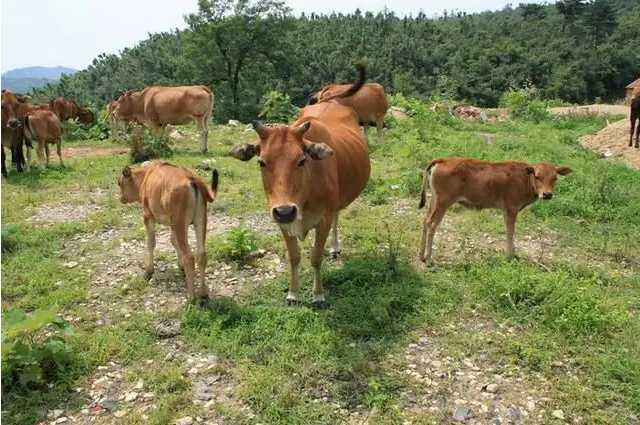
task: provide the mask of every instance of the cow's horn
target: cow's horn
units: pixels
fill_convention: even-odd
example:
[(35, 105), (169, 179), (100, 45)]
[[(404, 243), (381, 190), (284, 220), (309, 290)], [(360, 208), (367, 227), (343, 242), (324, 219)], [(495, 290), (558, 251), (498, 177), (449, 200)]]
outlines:
[(268, 128), (263, 124), (259, 121), (256, 120), (251, 122), (252, 125), (254, 129), (261, 138), (265, 137), (268, 131)]
[(312, 123), (308, 121), (298, 126), (293, 129), (294, 134), (301, 138), (304, 136), (304, 135), (309, 129)]

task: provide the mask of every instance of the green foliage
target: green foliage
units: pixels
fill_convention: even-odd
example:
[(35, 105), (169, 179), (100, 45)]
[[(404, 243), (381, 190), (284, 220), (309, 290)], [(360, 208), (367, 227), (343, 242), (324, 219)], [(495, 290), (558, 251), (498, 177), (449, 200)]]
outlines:
[(17, 248), (18, 242), (17, 233), (18, 235), (18, 226), (14, 224), (3, 224), (1, 230), (1, 249), (2, 253), (8, 253), (13, 251)]
[(518, 89), (510, 89), (501, 96), (501, 106), (509, 108), (513, 117), (519, 119), (530, 121), (537, 123), (550, 118), (546, 102), (540, 100), (536, 98), (536, 88), (532, 85), (528, 84), (524, 88)]
[(280, 123), (288, 123), (297, 115), (298, 109), (291, 102), (290, 96), (275, 90), (272, 90), (264, 95), (261, 101), (261, 110), (258, 116), (269, 122)]
[(223, 243), (216, 247), (216, 252), (219, 257), (242, 264), (248, 260), (249, 254), (257, 250), (257, 244), (256, 237), (250, 229), (242, 225), (233, 228), (229, 231), (227, 236)]
[(55, 308), (35, 310), (29, 316), (21, 309), (12, 309), (3, 314), (2, 322), (2, 385), (4, 390), (29, 389), (39, 387), (48, 382), (54, 381), (64, 373), (72, 364), (73, 356), (65, 338), (71, 331), (66, 322), (56, 317)]
[(75, 120), (68, 120), (63, 125), (63, 136), (66, 141), (74, 141), (81, 140), (79, 141), (92, 140), (104, 140), (110, 137), (110, 130), (107, 124), (101, 120), (97, 120), (93, 125), (89, 126), (84, 125)]
[(130, 137), (130, 158), (132, 163), (140, 163), (148, 160), (160, 158), (166, 158), (173, 155), (173, 149), (171, 140), (167, 135), (155, 136), (146, 128), (135, 128)]

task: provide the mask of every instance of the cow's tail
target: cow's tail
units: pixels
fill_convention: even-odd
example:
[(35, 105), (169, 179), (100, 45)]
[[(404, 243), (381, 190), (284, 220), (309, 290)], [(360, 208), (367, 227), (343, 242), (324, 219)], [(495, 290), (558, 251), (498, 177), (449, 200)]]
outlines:
[(24, 117), (24, 132), (25, 140), (27, 141), (27, 145), (31, 147), (31, 141), (34, 137), (34, 133), (31, 127), (30, 118), (30, 114), (25, 114)]
[(327, 97), (317, 103), (323, 103), (338, 98), (344, 98), (352, 96), (356, 94), (364, 85), (366, 81), (366, 66), (362, 63), (357, 63), (356, 68), (358, 72), (358, 77), (357, 81), (353, 84), (345, 91), (341, 93)]
[(205, 184), (201, 179), (195, 177), (190, 179), (192, 185), (196, 191), (196, 193), (200, 193), (203, 197), (206, 202), (213, 202), (217, 196), (219, 175), (217, 170), (215, 168), (212, 173), (212, 179), (210, 187)]
[(421, 197), (419, 205), (419, 209), (423, 208), (426, 204), (426, 193), (429, 188), (430, 177), (432, 168), (443, 160), (437, 159), (431, 162), (424, 171), (423, 176), (421, 192)]

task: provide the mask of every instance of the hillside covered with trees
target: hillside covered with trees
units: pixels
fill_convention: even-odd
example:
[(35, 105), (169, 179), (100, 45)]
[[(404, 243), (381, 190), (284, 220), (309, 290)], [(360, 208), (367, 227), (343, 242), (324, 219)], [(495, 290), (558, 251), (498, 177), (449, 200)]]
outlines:
[(526, 4), (478, 14), (446, 13), (436, 19), (420, 14), (400, 18), (390, 11), (375, 14), (358, 10), (351, 14), (311, 15), (293, 16), (285, 3), (273, 0), (241, 1), (200, 0), (198, 13), (187, 16), (188, 29), (149, 35), (148, 39), (117, 54), (99, 55), (88, 68), (38, 91), (41, 96), (70, 95), (82, 102), (102, 105), (126, 89), (137, 89), (154, 84), (206, 84), (216, 92), (216, 119), (251, 119), (257, 115), (261, 97), (271, 89), (287, 93), (296, 104), (304, 104), (311, 92), (326, 83), (353, 79), (353, 61), (367, 58), (369, 79), (382, 83), (390, 91), (418, 97), (437, 95), (466, 100), (481, 106), (495, 106), (507, 88), (533, 84), (541, 97), (579, 103), (622, 98), (624, 86), (640, 75), (640, 8), (636, 0), (563, 0), (551, 5)]

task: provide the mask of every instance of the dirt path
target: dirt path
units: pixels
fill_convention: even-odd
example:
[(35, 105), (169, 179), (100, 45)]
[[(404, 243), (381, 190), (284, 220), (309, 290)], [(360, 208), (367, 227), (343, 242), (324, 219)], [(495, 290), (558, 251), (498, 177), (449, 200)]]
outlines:
[(607, 115), (618, 115), (629, 116), (629, 107), (625, 105), (616, 105), (595, 104), (591, 105), (564, 107), (556, 107), (548, 108), (549, 112), (560, 115), (571, 114), (578, 114), (582, 113), (586, 114)]
[(113, 155), (122, 155), (128, 153), (128, 149), (124, 148), (120, 148), (98, 147), (89, 146), (87, 147), (71, 147), (63, 148), (63, 159), (67, 159), (89, 157), (95, 157)]
[(624, 119), (611, 124), (594, 135), (588, 135), (584, 136), (579, 140), (582, 146), (600, 153), (607, 159), (618, 159), (633, 168), (640, 169), (640, 150), (632, 147), (628, 147), (629, 135), (629, 123), (628, 119)]

